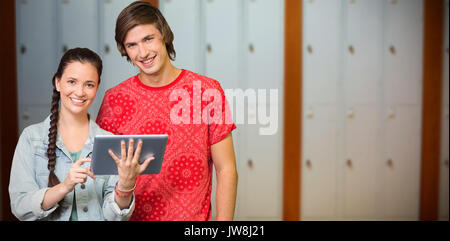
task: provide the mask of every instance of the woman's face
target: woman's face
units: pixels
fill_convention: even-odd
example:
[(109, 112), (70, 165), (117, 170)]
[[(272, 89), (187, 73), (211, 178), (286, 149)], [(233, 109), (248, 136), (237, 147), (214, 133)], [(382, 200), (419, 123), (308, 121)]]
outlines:
[(60, 79), (56, 77), (55, 83), (57, 91), (60, 92), (61, 102), (61, 112), (71, 113), (75, 115), (83, 114), (83, 115), (88, 113), (88, 109), (93, 102), (95, 98), (98, 87), (99, 78), (97, 70), (93, 65), (88, 62), (83, 63), (76, 61), (67, 65)]

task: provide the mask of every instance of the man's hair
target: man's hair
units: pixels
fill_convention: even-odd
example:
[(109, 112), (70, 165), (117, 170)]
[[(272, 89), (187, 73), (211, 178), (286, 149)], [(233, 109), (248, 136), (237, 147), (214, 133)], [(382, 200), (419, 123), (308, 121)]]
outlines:
[(128, 61), (131, 61), (125, 50), (124, 42), (127, 34), (130, 30), (139, 25), (148, 24), (154, 24), (154, 25), (162, 35), (166, 48), (168, 54), (171, 60), (174, 61), (176, 57), (176, 53), (173, 44), (174, 36), (167, 22), (162, 14), (159, 9), (153, 6), (149, 3), (141, 1), (135, 1), (122, 10), (117, 19), (116, 23), (115, 34), (115, 38), (117, 45), (117, 47), (122, 56), (126, 56)]

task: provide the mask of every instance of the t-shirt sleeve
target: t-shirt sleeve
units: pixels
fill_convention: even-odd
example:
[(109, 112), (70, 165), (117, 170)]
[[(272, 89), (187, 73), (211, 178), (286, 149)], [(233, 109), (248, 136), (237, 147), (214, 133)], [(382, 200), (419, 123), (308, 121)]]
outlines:
[[(233, 123), (231, 110), (225, 94), (223, 90), (217, 82), (218, 86), (216, 90), (211, 93), (207, 98), (210, 98), (211, 102), (207, 108), (208, 117), (211, 118), (208, 125), (209, 139), (209, 144), (213, 145), (221, 141), (229, 134), (238, 127)], [(216, 97), (215, 95), (220, 93), (220, 95)], [(214, 98), (220, 98), (221, 100), (216, 99)], [(214, 96), (212, 99), (211, 96)]]
[(96, 122), (99, 126), (99, 127), (116, 135), (118, 134), (118, 124), (116, 118), (114, 118), (113, 112), (113, 108), (112, 104), (110, 100), (110, 96), (111, 94), (109, 90), (105, 93), (105, 95), (101, 105), (99, 112), (97, 116)]

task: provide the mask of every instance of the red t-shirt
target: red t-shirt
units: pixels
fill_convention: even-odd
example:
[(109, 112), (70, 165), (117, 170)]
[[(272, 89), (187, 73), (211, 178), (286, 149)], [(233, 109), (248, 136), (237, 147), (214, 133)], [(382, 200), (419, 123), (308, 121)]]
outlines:
[(140, 175), (137, 179), (137, 185), (135, 191), (135, 209), (131, 220), (210, 220), (211, 216), (212, 162), (210, 147), (224, 139), (230, 132), (236, 128), (231, 119), (231, 113), (224, 93), (219, 83), (214, 80), (187, 70), (183, 70), (176, 80), (164, 87), (150, 87), (143, 84), (137, 76), (132, 77), (106, 92), (97, 120), (100, 127), (117, 135), (158, 134), (168, 134), (169, 136), (162, 166), (161, 173), (156, 175)]

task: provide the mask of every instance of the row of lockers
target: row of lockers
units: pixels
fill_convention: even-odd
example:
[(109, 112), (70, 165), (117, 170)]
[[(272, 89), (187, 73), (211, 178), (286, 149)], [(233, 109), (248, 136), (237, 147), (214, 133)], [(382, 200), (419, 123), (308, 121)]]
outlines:
[[(304, 64), (304, 77), (316, 81), (307, 81), (303, 84), (308, 91), (304, 91), (304, 102), (309, 103), (320, 103), (327, 104), (336, 102), (337, 98), (344, 98), (345, 103), (354, 104), (375, 104), (384, 99), (389, 104), (419, 104), (421, 93), (423, 26), (423, 1), (400, 0), (396, 1), (385, 0), (377, 1), (364, 0), (352, 1), (316, 0), (318, 1), (304, 1), (304, 46), (305, 58), (309, 59)], [(342, 85), (346, 86), (342, 96), (337, 96), (337, 91)], [(380, 92), (384, 92), (384, 96), (379, 96)]]
[[(303, 106), (302, 187), (301, 214), (303, 219), (372, 219), (417, 220), (419, 215), (422, 107), (424, 1), (418, 0), (374, 1), (368, 0), (346, 1), (318, 0), (304, 1), (303, 50)], [(443, 181), (441, 185), (446, 191), (441, 202), (441, 216), (448, 219), (448, 167), (442, 165)], [(442, 158), (448, 160), (448, 133), (443, 132), (447, 139)], [(444, 67), (448, 70), (448, 52), (446, 52), (447, 63)], [(445, 108), (448, 113), (448, 93)], [(448, 114), (445, 118), (448, 132)], [(445, 81), (448, 89), (448, 73)], [(448, 35), (448, 23), (445, 30)]]

